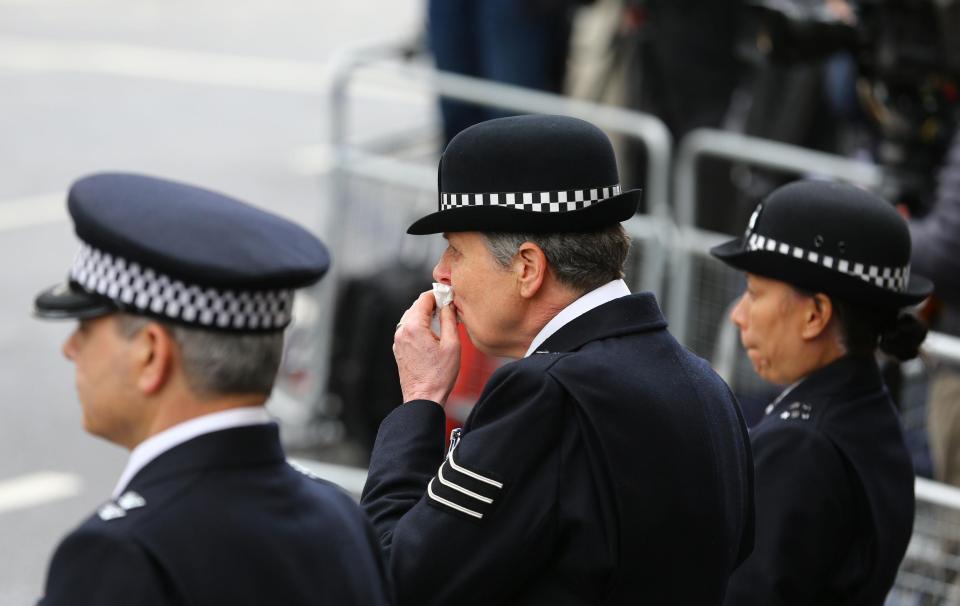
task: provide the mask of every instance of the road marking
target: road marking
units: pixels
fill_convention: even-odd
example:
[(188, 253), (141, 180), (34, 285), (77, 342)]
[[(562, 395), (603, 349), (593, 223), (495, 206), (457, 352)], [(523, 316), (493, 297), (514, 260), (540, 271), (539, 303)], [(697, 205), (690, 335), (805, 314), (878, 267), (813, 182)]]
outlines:
[(0, 513), (34, 506), (75, 496), (81, 492), (82, 482), (78, 475), (66, 473), (49, 471), (40, 471), (9, 479), (0, 481)]
[(0, 202), (0, 233), (39, 225), (43, 225), (65, 221), (68, 217), (66, 209), (66, 194), (62, 192), (57, 192), (8, 200)]
[[(113, 42), (65, 41), (4, 35), (0, 35), (0, 68), (32, 72), (69, 72), (151, 79), (173, 82), (237, 87), (268, 91), (311, 94), (323, 94), (329, 90), (329, 63), (291, 60), (177, 49)], [(371, 82), (359, 82), (352, 89), (352, 94), (386, 100), (420, 104), (431, 101), (431, 92), (397, 89), (395, 81), (392, 86)]]

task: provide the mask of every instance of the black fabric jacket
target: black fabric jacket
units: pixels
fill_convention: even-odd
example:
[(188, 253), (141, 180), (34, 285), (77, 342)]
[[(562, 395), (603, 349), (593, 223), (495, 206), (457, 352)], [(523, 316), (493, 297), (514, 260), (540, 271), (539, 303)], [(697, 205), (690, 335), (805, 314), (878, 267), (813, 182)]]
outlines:
[(772, 407), (751, 433), (756, 469), (756, 544), (753, 554), (732, 577), (726, 602), (727, 606), (833, 605), (856, 606), (881, 606), (892, 585), (911, 535), (914, 516), (914, 474), (897, 415), (873, 358), (845, 357), (811, 374)]
[(381, 424), (361, 505), (369, 514), (385, 551), (400, 605), (543, 604), (721, 604), (730, 571), (751, 551), (753, 526), (752, 467), (746, 430), (731, 392), (706, 364), (673, 340), (652, 294), (625, 296), (595, 308), (559, 329), (534, 355), (502, 366), (489, 380), (458, 441), (443, 458), (444, 411), (435, 403), (417, 400), (400, 406)]
[(136, 474), (119, 500), (107, 504), (61, 542), (51, 562), (42, 606), (175, 605), (202, 605), (261, 606), (265, 604), (302, 605), (378, 605), (387, 603), (383, 568), (369, 524), (349, 496), (333, 485), (304, 475), (286, 463), (275, 424), (226, 429), (196, 437), (160, 455)]

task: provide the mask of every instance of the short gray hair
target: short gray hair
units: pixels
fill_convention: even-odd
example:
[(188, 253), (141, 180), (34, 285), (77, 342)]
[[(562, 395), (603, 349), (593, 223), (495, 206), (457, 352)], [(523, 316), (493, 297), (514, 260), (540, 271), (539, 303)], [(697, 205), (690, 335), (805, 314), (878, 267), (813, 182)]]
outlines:
[(536, 245), (543, 251), (559, 282), (581, 293), (585, 293), (611, 281), (622, 278), (631, 240), (623, 228), (620, 223), (593, 232), (532, 234), (505, 232), (483, 232), (488, 248), (501, 266), (507, 267), (523, 242), (530, 242)]
[(159, 324), (167, 330), (180, 349), (185, 377), (190, 388), (196, 394), (208, 397), (243, 394), (270, 394), (278, 372), (283, 352), (283, 332), (233, 334), (187, 327), (145, 317), (121, 313), (118, 316), (118, 326), (122, 336), (128, 339), (132, 338), (151, 322)]

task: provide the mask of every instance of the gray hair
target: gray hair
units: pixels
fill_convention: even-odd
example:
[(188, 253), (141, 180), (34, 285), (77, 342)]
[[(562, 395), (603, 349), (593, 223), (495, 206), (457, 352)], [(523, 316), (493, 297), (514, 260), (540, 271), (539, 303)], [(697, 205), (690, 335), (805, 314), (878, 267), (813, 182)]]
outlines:
[(523, 243), (530, 242), (536, 245), (543, 251), (559, 282), (583, 294), (624, 276), (624, 268), (630, 245), (630, 238), (619, 223), (594, 232), (533, 234), (502, 232), (483, 232), (488, 248), (501, 266), (507, 267)]
[(119, 313), (118, 326), (122, 336), (127, 339), (131, 339), (152, 321), (159, 324), (167, 330), (180, 349), (187, 384), (194, 393), (207, 397), (242, 394), (270, 394), (278, 372), (283, 352), (283, 332), (233, 334), (187, 327), (145, 317)]

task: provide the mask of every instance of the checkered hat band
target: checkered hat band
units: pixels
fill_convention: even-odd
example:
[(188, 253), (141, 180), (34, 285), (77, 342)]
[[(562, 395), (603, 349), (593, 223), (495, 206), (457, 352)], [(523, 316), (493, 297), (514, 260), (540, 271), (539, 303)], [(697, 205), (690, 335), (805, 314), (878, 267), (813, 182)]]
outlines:
[(746, 247), (748, 251), (762, 251), (771, 252), (815, 264), (837, 272), (860, 278), (865, 281), (886, 290), (898, 293), (906, 292), (909, 281), (910, 266), (896, 267), (886, 267), (854, 262), (848, 260), (836, 258), (767, 237), (754, 233), (748, 236)]
[(578, 190), (535, 192), (491, 193), (441, 193), (440, 211), (464, 207), (497, 206), (526, 211), (550, 213), (558, 213), (579, 210), (620, 194), (621, 190), (620, 185)]
[(121, 304), (126, 308), (162, 316), (197, 326), (231, 330), (278, 330), (290, 323), (294, 290), (270, 290), (264, 291), (222, 290), (186, 283), (136, 263), (83, 244), (76, 256), (69, 277), (88, 291), (102, 295)]

